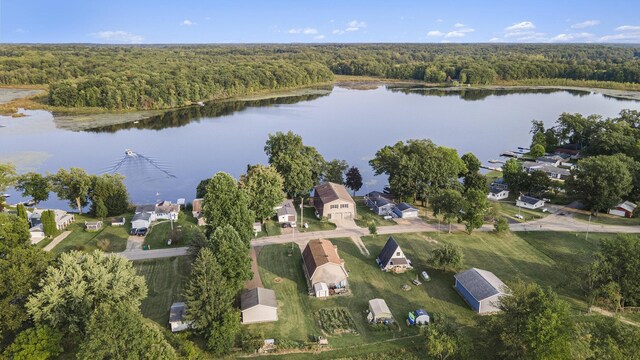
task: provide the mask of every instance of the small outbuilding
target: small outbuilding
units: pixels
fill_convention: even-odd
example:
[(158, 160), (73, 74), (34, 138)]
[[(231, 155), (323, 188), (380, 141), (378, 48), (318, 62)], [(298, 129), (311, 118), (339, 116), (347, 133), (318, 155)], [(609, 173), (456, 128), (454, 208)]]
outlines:
[(630, 218), (634, 215), (633, 214), (637, 207), (637, 205), (629, 201), (625, 201), (621, 203), (620, 203), (613, 208), (609, 209), (608, 213), (615, 216)]
[(123, 217), (119, 218), (111, 218), (110, 221), (112, 226), (124, 226), (126, 222), (126, 219)]
[(506, 295), (507, 289), (506, 285), (492, 273), (488, 271), (474, 268), (462, 272), (455, 275), (455, 288), (458, 292), (474, 311), (480, 314), (494, 313), (500, 311), (499, 306), (501, 297)]
[(261, 222), (254, 222), (253, 224), (253, 228), (254, 234), (258, 235), (257, 234), (262, 231), (262, 226)]
[(488, 196), (487, 196), (489, 200), (493, 200), (495, 201), (502, 200), (508, 198), (509, 194), (509, 190), (503, 188), (493, 187), (493, 185), (490, 189)]
[(327, 284), (323, 282), (318, 282), (313, 285), (313, 291), (315, 296), (319, 298), (328, 297), (330, 294), (330, 292)]
[(184, 316), (186, 312), (186, 306), (184, 302), (178, 302), (172, 304), (170, 308), (169, 324), (172, 332), (177, 332), (189, 329), (191, 326), (191, 321), (184, 321)]
[(103, 222), (101, 221), (85, 221), (85, 227), (87, 231), (97, 231), (101, 229), (103, 225)]
[(376, 260), (382, 271), (391, 271), (397, 273), (402, 273), (412, 268), (410, 260), (406, 258), (404, 253), (393, 237), (391, 235)]
[(417, 209), (407, 203), (403, 202), (398, 204), (394, 207), (393, 212), (397, 217), (405, 219), (408, 218), (417, 218), (418, 216), (418, 209)]
[(430, 322), (430, 316), (425, 310), (419, 309), (411, 312), (409, 312), (407, 320), (409, 325), (428, 325)]
[(258, 287), (244, 292), (241, 297), (241, 304), (242, 324), (247, 324), (278, 321), (277, 306), (277, 302), (274, 290)]
[(385, 300), (377, 298), (375, 299), (369, 300), (369, 313), (366, 318), (371, 322), (375, 323), (386, 322), (394, 322), (393, 316), (390, 310), (385, 301)]
[(545, 202), (542, 200), (533, 197), (520, 195), (516, 201), (516, 206), (525, 208), (530, 209), (537, 209), (544, 206)]

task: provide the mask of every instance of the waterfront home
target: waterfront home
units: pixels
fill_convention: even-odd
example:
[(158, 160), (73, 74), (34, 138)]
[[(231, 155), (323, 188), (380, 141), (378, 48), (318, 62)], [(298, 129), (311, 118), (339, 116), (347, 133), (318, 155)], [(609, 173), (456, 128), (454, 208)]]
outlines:
[(131, 222), (131, 226), (133, 229), (148, 228), (150, 228), (149, 227), (151, 223), (151, 214), (147, 212), (142, 212), (140, 213), (136, 213), (132, 218)]
[(147, 214), (149, 222), (157, 221), (156, 220), (156, 204), (147, 204), (143, 205), (140, 205), (136, 206), (134, 218), (135, 218), (135, 215), (142, 214)]
[(174, 204), (170, 201), (164, 201), (157, 203), (154, 210), (156, 219), (160, 219), (177, 221), (180, 210), (180, 205)]
[(394, 207), (393, 212), (395, 215), (397, 217), (405, 219), (406, 218), (418, 218), (419, 213), (417, 208), (413, 207), (407, 203), (403, 202), (398, 204)]
[(612, 215), (623, 217), (632, 218), (633, 214), (637, 207), (637, 205), (629, 201), (625, 201), (616, 205), (615, 207), (608, 210), (608, 213)]
[(557, 167), (561, 165), (565, 160), (562, 156), (558, 155), (544, 155), (546, 156), (538, 157), (536, 160), (537, 163), (542, 163), (550, 165)]
[(370, 322), (376, 323), (389, 322), (395, 321), (391, 312), (384, 299), (377, 298), (369, 300), (369, 306), (367, 318)]
[(101, 229), (103, 225), (103, 222), (101, 221), (85, 221), (85, 229), (88, 231), (97, 231)]
[(492, 273), (488, 271), (475, 268), (474, 268), (455, 274), (455, 288), (458, 292), (474, 311), (480, 314), (494, 313), (500, 311), (499, 306), (501, 297), (506, 295), (507, 289), (506, 285)]
[(389, 236), (388, 240), (376, 260), (382, 271), (391, 271), (397, 273), (403, 273), (407, 270), (412, 268), (410, 260), (406, 258), (404, 253), (393, 237)]
[(66, 211), (58, 209), (34, 209), (29, 218), (29, 222), (31, 227), (36, 227), (41, 224), (42, 213), (46, 211), (53, 211), (54, 215), (55, 223), (57, 230), (63, 230), (68, 226), (75, 221), (75, 215), (67, 213)]
[(277, 209), (276, 213), (278, 218), (278, 223), (285, 226), (295, 227), (297, 219), (297, 213), (292, 199), (285, 199)]
[(245, 291), (241, 296), (241, 320), (242, 324), (247, 324), (267, 322), (273, 322), (278, 320), (276, 296), (274, 290), (258, 287)]
[(490, 184), (491, 187), (503, 190), (508, 190), (508, 185), (504, 180), (503, 178), (498, 178)]
[(171, 305), (170, 310), (169, 322), (170, 326), (172, 332), (177, 332), (185, 330), (191, 328), (192, 322), (184, 320), (184, 316), (186, 312), (186, 306), (184, 302), (176, 302)]
[(570, 170), (568, 169), (562, 168), (545, 163), (532, 162), (528, 161), (523, 163), (523, 168), (526, 172), (531, 173), (534, 171), (542, 171), (547, 174), (548, 177), (554, 180), (564, 180), (570, 176)]
[(521, 195), (516, 201), (516, 206), (525, 208), (530, 209), (536, 209), (544, 206), (545, 202), (542, 200), (533, 197)]
[(348, 285), (347, 279), (348, 275), (344, 265), (344, 260), (339, 257), (336, 247), (329, 240), (321, 239), (309, 241), (302, 254), (303, 260), (303, 266), (309, 289), (327, 290), (319, 293), (314, 291), (314, 295), (321, 297), (328, 296), (330, 292), (339, 293), (345, 291)]
[(330, 220), (343, 219), (355, 219), (356, 215), (356, 204), (343, 185), (330, 182), (325, 183), (314, 187), (313, 206), (315, 207), (316, 213), (320, 218), (325, 217)]
[(497, 200), (502, 200), (508, 198), (509, 194), (509, 190), (499, 188), (495, 187), (492, 186), (489, 191), (488, 198), (490, 200), (499, 201)]
[(384, 194), (377, 191), (373, 191), (365, 195), (364, 200), (366, 206), (378, 215), (383, 216), (391, 214), (396, 204), (392, 201)]

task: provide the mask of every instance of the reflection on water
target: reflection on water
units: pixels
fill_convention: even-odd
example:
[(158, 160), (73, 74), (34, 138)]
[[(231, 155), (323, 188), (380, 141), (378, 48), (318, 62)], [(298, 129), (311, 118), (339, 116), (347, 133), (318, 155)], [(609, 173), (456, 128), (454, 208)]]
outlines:
[(580, 97), (588, 96), (592, 94), (590, 91), (576, 90), (544, 89), (468, 89), (456, 87), (448, 88), (436, 88), (424, 86), (412, 86), (410, 87), (393, 85), (388, 87), (388, 91), (409, 94), (417, 94), (427, 96), (447, 97), (448, 96), (458, 97), (463, 100), (470, 101), (484, 100), (489, 97), (494, 96), (506, 96), (524, 94), (550, 94), (563, 92)]

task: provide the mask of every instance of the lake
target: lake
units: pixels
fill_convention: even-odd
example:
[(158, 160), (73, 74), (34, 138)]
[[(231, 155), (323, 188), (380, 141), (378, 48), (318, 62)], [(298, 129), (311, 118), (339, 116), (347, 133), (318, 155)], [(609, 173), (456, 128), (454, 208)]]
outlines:
[[(374, 176), (368, 162), (379, 148), (402, 140), (428, 138), (440, 145), (456, 148), (460, 154), (472, 152), (485, 164), (503, 151), (529, 146), (531, 119), (542, 120), (550, 127), (562, 112), (616, 116), (622, 108), (640, 110), (640, 102), (614, 99), (597, 93), (555, 90), (517, 91), (490, 91), (480, 90), (457, 92), (434, 91), (419, 87), (381, 86), (366, 90), (335, 86), (316, 94), (261, 100), (219, 102), (172, 111), (146, 120), (79, 131), (68, 130), (48, 111), (25, 111), (28, 116), (20, 118), (0, 117), (0, 161), (12, 161), (23, 171), (54, 172), (59, 168), (81, 167), (92, 173), (115, 171), (123, 173), (132, 199), (136, 203), (152, 202), (161, 199), (175, 200), (182, 197), (190, 201), (195, 195), (195, 188), (199, 181), (219, 171), (225, 171), (237, 177), (246, 170), (248, 164), (267, 163), (263, 148), (269, 133), (291, 130), (301, 135), (305, 144), (313, 146), (328, 160), (335, 158), (343, 159), (360, 169), (365, 181), (360, 193), (382, 188), (386, 183), (386, 177)], [(41, 206), (67, 206), (53, 198)], [(15, 203), (19, 198), (13, 190), (9, 203)], [(125, 156), (125, 149), (130, 149), (139, 156)]]

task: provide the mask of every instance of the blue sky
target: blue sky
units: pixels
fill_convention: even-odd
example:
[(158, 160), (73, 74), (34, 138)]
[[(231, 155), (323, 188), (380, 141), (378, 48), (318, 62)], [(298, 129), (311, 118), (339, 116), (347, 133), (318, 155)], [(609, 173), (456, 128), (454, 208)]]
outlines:
[(0, 0), (0, 42), (9, 43), (274, 43), (425, 42), (603, 42), (640, 43), (640, 1), (593, 0), (577, 1), (508, 1), (496, 0), (474, 1), (342, 1), (332, 0), (316, 2), (306, 1), (275, 1), (111, 0)]

